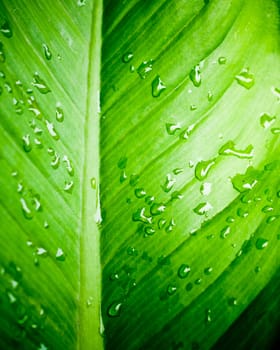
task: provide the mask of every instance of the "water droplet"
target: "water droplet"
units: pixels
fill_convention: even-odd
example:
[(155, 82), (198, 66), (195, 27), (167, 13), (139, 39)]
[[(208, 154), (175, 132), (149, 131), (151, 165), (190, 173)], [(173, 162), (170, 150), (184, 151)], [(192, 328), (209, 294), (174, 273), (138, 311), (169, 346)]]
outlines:
[(204, 269), (204, 274), (206, 275), (210, 275), (212, 273), (213, 269), (212, 267), (208, 267)]
[(180, 138), (186, 140), (187, 140), (193, 131), (195, 127), (195, 124), (190, 125), (186, 130), (185, 130), (180, 134)]
[(7, 21), (3, 21), (5, 22), (1, 25), (0, 29), (0, 33), (1, 31), (3, 35), (7, 38), (11, 38), (13, 34), (12, 30), (9, 23)]
[(121, 302), (113, 302), (108, 308), (107, 312), (109, 317), (119, 317), (121, 314), (121, 312), (123, 305)]
[(128, 52), (126, 53), (122, 56), (122, 60), (125, 64), (126, 63), (130, 62), (133, 58), (133, 54), (132, 52)]
[(125, 170), (122, 170), (120, 176), (120, 183), (123, 183), (127, 178), (127, 176)]
[(118, 273), (116, 272), (110, 275), (110, 279), (111, 281), (115, 281), (119, 280), (120, 277)]
[(4, 87), (8, 93), (12, 93), (13, 91), (12, 87), (11, 87), (10, 83), (6, 82), (4, 85)]
[(233, 186), (237, 191), (241, 193), (254, 188), (258, 181), (261, 177), (261, 172), (257, 170), (250, 166), (251, 167), (248, 167), (245, 174), (236, 174), (231, 180)]
[(38, 350), (48, 350), (48, 348), (42, 343), (40, 343)]
[(219, 154), (222, 155), (228, 155), (235, 156), (242, 159), (251, 159), (253, 156), (253, 145), (249, 145), (243, 150), (238, 150), (235, 148), (235, 144), (233, 141), (229, 141), (221, 147), (219, 151)]
[(200, 193), (205, 196), (208, 196), (211, 192), (212, 188), (212, 184), (207, 182), (206, 182), (202, 184), (200, 188)]
[(13, 295), (15, 294), (10, 293), (12, 292), (7, 291), (7, 296), (10, 303), (11, 304), (13, 304), (17, 302), (17, 298)]
[(154, 62), (154, 60), (150, 59), (152, 60), (144, 61), (143, 61), (137, 69), (137, 72), (142, 79), (145, 79), (147, 77), (148, 73), (152, 71), (152, 66)]
[(68, 181), (65, 182), (64, 191), (71, 194), (73, 190), (74, 183), (75, 182), (71, 181), (66, 182)]
[(22, 192), (24, 188), (23, 184), (21, 183), (23, 182), (19, 182), (17, 186), (17, 191), (18, 193), (22, 193)]
[(276, 120), (276, 116), (271, 116), (265, 113), (263, 113), (260, 117), (260, 123), (262, 127), (266, 129), (270, 127)]
[(92, 306), (93, 304), (93, 299), (94, 301), (93, 297), (90, 296), (90, 298), (89, 296), (86, 302), (86, 305), (88, 308)]
[(187, 291), (191, 291), (193, 287), (193, 285), (190, 281), (186, 286), (185, 288)]
[(166, 219), (162, 218), (161, 217), (158, 221), (158, 228), (161, 229), (165, 226), (166, 222)]
[(207, 177), (210, 170), (215, 164), (215, 159), (211, 159), (207, 161), (202, 161), (198, 162), (195, 168), (195, 176), (198, 180), (202, 181), (203, 180)]
[(183, 168), (175, 168), (174, 170), (173, 168), (173, 173), (174, 175), (178, 175), (184, 171)]
[(130, 71), (132, 74), (135, 70), (135, 69), (134, 65), (130, 65)]
[(40, 211), (42, 209), (41, 206), (40, 200), (40, 196), (38, 194), (34, 196), (33, 196), (32, 200), (32, 204), (35, 206), (35, 210), (38, 211)]
[(46, 249), (42, 247), (38, 247), (36, 251), (36, 253), (38, 256), (42, 256), (43, 257), (47, 256), (47, 251)]
[(121, 169), (125, 169), (127, 164), (127, 157), (121, 157), (119, 161), (118, 162), (118, 168)]
[(254, 79), (254, 75), (250, 73), (248, 69), (243, 69), (239, 74), (235, 76), (235, 78), (238, 83), (238, 84), (247, 89), (248, 89), (252, 88), (255, 82)]
[(241, 208), (238, 208), (237, 211), (237, 215), (242, 218), (246, 218), (249, 214), (249, 212), (245, 209)]
[(74, 175), (74, 170), (71, 162), (67, 156), (65, 155), (64, 154), (63, 161), (65, 164), (66, 169), (69, 175), (72, 176)]
[(5, 59), (5, 54), (3, 48), (3, 44), (4, 43), (0, 42), (0, 62), (3, 63), (5, 62), (6, 58)]
[(146, 226), (148, 227), (145, 227), (144, 232), (145, 230), (145, 234), (150, 236), (154, 234), (156, 232), (154, 228), (150, 226)]
[(207, 202), (204, 202), (199, 204), (192, 210), (197, 214), (200, 215), (207, 215), (209, 211), (213, 208), (211, 204)]
[(226, 64), (226, 60), (227, 62), (226, 57), (222, 56), (218, 58), (218, 63), (221, 65)]
[(153, 203), (150, 209), (151, 216), (152, 215), (154, 216), (162, 214), (165, 211), (166, 207), (163, 203)]
[(206, 323), (208, 323), (212, 322), (212, 313), (211, 309), (206, 309), (205, 313), (206, 315), (206, 319), (205, 317)]
[(161, 186), (164, 192), (168, 193), (173, 187), (176, 182), (176, 179), (172, 178), (173, 177), (169, 174), (167, 174), (164, 184)]
[(134, 247), (128, 247), (127, 250), (127, 254), (130, 256), (136, 256), (134, 257), (138, 256), (138, 250)]
[(41, 140), (37, 138), (35, 138), (34, 141), (35, 146), (38, 148), (43, 148), (43, 145)]
[(182, 278), (182, 279), (187, 277), (189, 274), (191, 270), (189, 265), (185, 264), (182, 264), (179, 268), (177, 273), (178, 275), (178, 277)]
[(65, 255), (62, 249), (60, 248), (58, 248), (56, 254), (56, 260), (61, 261), (65, 261)]
[(166, 130), (169, 135), (174, 135), (176, 132), (177, 131), (181, 129), (181, 127), (179, 123), (166, 123)]
[(165, 232), (168, 233), (172, 232), (175, 225), (174, 219), (171, 219), (165, 229)]
[(159, 75), (158, 74), (154, 80), (153, 79), (152, 86), (152, 96), (155, 97), (159, 97), (164, 90), (166, 89), (166, 85), (164, 83), (161, 79)]
[(228, 299), (228, 305), (231, 306), (237, 306), (237, 299), (233, 297), (232, 297)]
[(260, 250), (266, 248), (268, 245), (268, 240), (264, 238), (258, 238), (256, 242), (256, 248)]
[(200, 66), (198, 65), (196, 65), (191, 71), (189, 75), (190, 78), (193, 83), (193, 84), (195, 87), (199, 87), (201, 84), (201, 75)]
[(213, 93), (210, 91), (208, 91), (207, 98), (210, 103), (213, 99)]
[(90, 184), (92, 189), (96, 190), (96, 186), (97, 182), (96, 181), (96, 177), (95, 179), (94, 177), (90, 179)]
[(173, 284), (169, 284), (167, 287), (167, 294), (170, 296), (174, 295), (176, 293), (177, 289), (177, 287)]
[(280, 216), (280, 215), (275, 215), (273, 216), (269, 216), (266, 221), (267, 224), (269, 224), (273, 222), (279, 218)]
[(63, 109), (59, 106), (57, 106), (56, 109), (56, 120), (61, 123), (62, 122), (64, 121), (64, 113)]
[(150, 205), (154, 202), (155, 198), (154, 196), (149, 196), (151, 195), (147, 196), (145, 199), (145, 202), (149, 205)]
[(130, 183), (129, 181), (130, 186), (134, 187), (139, 182), (140, 176), (141, 175), (136, 174), (132, 174), (130, 177)]
[(50, 164), (52, 165), (50, 166), (54, 169), (57, 169), (59, 167), (60, 161), (60, 157), (55, 151), (54, 156)]
[(52, 56), (52, 54), (48, 45), (44, 43), (42, 45), (44, 54), (46, 59), (49, 60), (51, 60)]
[(136, 197), (138, 198), (142, 198), (146, 196), (146, 191), (142, 188), (136, 188), (134, 192)]
[(229, 223), (233, 223), (235, 221), (234, 217), (230, 216), (229, 215), (226, 219), (226, 222)]
[(200, 278), (197, 279), (193, 282), (197, 285), (200, 285), (202, 283), (202, 279)]
[(32, 212), (28, 206), (24, 198), (20, 198), (20, 201), (22, 209), (23, 214), (25, 218), (31, 220), (33, 216)]
[(230, 226), (228, 226), (224, 227), (221, 231), (220, 236), (221, 238), (225, 238), (230, 234), (231, 228)]
[(44, 221), (43, 227), (46, 229), (50, 228), (49, 227), (49, 223), (46, 221)]
[(50, 135), (53, 139), (58, 140), (59, 138), (59, 136), (57, 132), (54, 127), (53, 123), (49, 122), (46, 118), (45, 122), (47, 127), (47, 129)]
[(134, 221), (139, 221), (144, 223), (148, 223), (151, 224), (152, 222), (152, 217), (149, 217), (145, 216), (145, 212), (146, 208), (139, 208), (141, 209), (137, 209), (137, 211), (133, 214), (132, 219)]
[(174, 191), (171, 195), (171, 199), (172, 201), (175, 200), (181, 200), (183, 198), (183, 194), (182, 193), (178, 191)]
[(267, 213), (268, 213), (274, 210), (274, 208), (268, 205), (266, 207), (265, 205), (262, 209), (262, 212)]
[(52, 91), (48, 88), (48, 87), (44, 80), (42, 79), (41, 78), (38, 73), (35, 73), (33, 76), (33, 82), (31, 84), (37, 88), (40, 93), (45, 94)]
[(275, 127), (277, 128), (272, 128), (271, 131), (271, 133), (276, 135), (280, 134), (280, 127)]

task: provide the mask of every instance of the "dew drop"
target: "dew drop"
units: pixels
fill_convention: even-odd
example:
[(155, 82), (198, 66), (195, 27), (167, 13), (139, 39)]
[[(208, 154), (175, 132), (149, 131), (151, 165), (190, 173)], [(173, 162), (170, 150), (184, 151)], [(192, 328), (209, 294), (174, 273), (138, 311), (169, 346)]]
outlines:
[(42, 256), (43, 257), (47, 256), (47, 251), (46, 249), (42, 247), (38, 247), (36, 251), (36, 253), (38, 256)]
[(221, 238), (225, 238), (229, 235), (231, 231), (231, 227), (229, 226), (224, 227), (221, 231), (220, 236)]
[(265, 113), (263, 113), (260, 117), (260, 123), (262, 127), (266, 129), (270, 127), (276, 120), (276, 116), (271, 116)]
[(202, 184), (200, 188), (200, 193), (205, 196), (208, 196), (211, 192), (212, 188), (212, 184), (207, 182), (206, 182)]
[(235, 221), (234, 217), (230, 216), (229, 215), (226, 219), (226, 222), (229, 223), (233, 223)]
[(175, 225), (174, 219), (171, 219), (165, 229), (165, 232), (168, 233), (172, 232)]
[(193, 285), (190, 281), (186, 286), (186, 288), (185, 286), (186, 291), (191, 291), (193, 287)]
[(272, 128), (271, 131), (272, 134), (276, 135), (280, 134), (280, 127), (275, 127), (277, 128)]
[(204, 269), (204, 274), (206, 275), (210, 275), (212, 273), (213, 269), (212, 267), (208, 267)]
[(154, 196), (149, 196), (151, 195), (147, 196), (145, 199), (145, 202), (149, 205), (150, 205), (154, 202), (155, 198)]
[(59, 106), (57, 106), (56, 109), (56, 120), (61, 123), (62, 122), (64, 121), (64, 113), (63, 109)]
[(202, 283), (202, 279), (200, 278), (197, 279), (193, 282), (197, 285), (200, 285)]
[(130, 183), (129, 181), (130, 186), (134, 187), (139, 182), (140, 176), (137, 174), (132, 174), (130, 177)]
[(60, 156), (55, 152), (52, 160), (50, 164), (51, 164), (51, 166), (53, 169), (57, 169), (59, 167), (60, 163)]
[(142, 188), (136, 188), (134, 192), (136, 197), (138, 198), (142, 198), (146, 196), (146, 191)]
[(184, 169), (183, 171), (183, 168), (175, 168), (174, 170), (173, 168), (173, 173), (174, 175), (178, 175), (182, 173), (183, 173)]
[(47, 127), (47, 129), (50, 135), (53, 139), (58, 140), (59, 138), (59, 136), (57, 132), (54, 127), (53, 123), (49, 122), (46, 118), (45, 122)]
[(62, 249), (60, 248), (58, 248), (56, 254), (56, 260), (61, 261), (65, 261), (65, 255)]
[(121, 312), (123, 305), (121, 302), (114, 302), (108, 307), (107, 312), (108, 316), (111, 317), (119, 317), (121, 314)]
[(267, 247), (268, 245), (268, 240), (264, 238), (258, 238), (256, 242), (256, 248), (260, 250), (261, 250)]
[(145, 79), (147, 77), (148, 73), (152, 71), (152, 67), (154, 62), (154, 60), (150, 59), (152, 60), (144, 61), (143, 61), (137, 69), (137, 72), (142, 79)]
[(210, 103), (213, 99), (213, 93), (210, 91), (208, 91), (207, 98)]
[(280, 217), (280, 215), (272, 215), (274, 216), (269, 216), (266, 221), (267, 224), (270, 224), (276, 220)]
[(143, 208), (139, 208), (141, 209), (137, 209), (137, 211), (133, 214), (132, 219), (134, 221), (141, 221), (139, 222), (147, 223), (151, 224), (152, 222), (152, 217), (149, 217), (145, 216), (145, 210), (147, 209)]
[(33, 215), (32, 212), (28, 206), (24, 198), (20, 198), (20, 201), (22, 209), (23, 214), (25, 218), (29, 220), (32, 219)]
[(48, 45), (44, 43), (42, 45), (44, 54), (46, 59), (49, 60), (51, 60), (52, 56), (52, 54)]
[(130, 65), (130, 71), (132, 74), (135, 70), (135, 69), (134, 65)]
[(183, 198), (183, 194), (182, 193), (178, 191), (174, 191), (171, 195), (171, 199), (172, 201), (175, 200), (181, 200)]
[(248, 167), (245, 174), (236, 174), (231, 180), (233, 186), (237, 191), (241, 193), (254, 188), (261, 176), (261, 172), (257, 170), (250, 166), (251, 167)]
[(121, 157), (118, 162), (118, 168), (121, 169), (125, 169), (127, 165), (127, 159), (128, 161), (127, 157)]
[(158, 221), (158, 228), (161, 229), (165, 226), (166, 222), (167, 222), (166, 219), (162, 218), (161, 217)]
[(49, 223), (46, 221), (44, 221), (43, 227), (46, 229), (50, 228), (49, 227)]
[(249, 214), (249, 212), (245, 209), (241, 208), (238, 208), (237, 211), (237, 215), (242, 218), (246, 218)]
[(96, 178), (94, 177), (90, 179), (90, 184), (92, 189), (96, 190), (96, 184), (97, 186)]
[(177, 131), (181, 129), (181, 127), (179, 123), (166, 123), (165, 128), (166, 126), (166, 130), (169, 135), (174, 135), (176, 132)]
[(205, 312), (206, 316), (205, 321), (206, 319), (206, 323), (208, 323), (212, 322), (212, 313), (211, 309), (207, 309)]
[(207, 161), (202, 161), (198, 162), (195, 168), (195, 177), (200, 181), (204, 180), (207, 177), (210, 170), (215, 164), (215, 159), (211, 159)]
[(182, 279), (187, 277), (189, 274), (191, 270), (189, 265), (185, 264), (182, 264), (179, 268), (177, 272), (179, 278), (183, 278)]
[(198, 65), (196, 65), (191, 71), (189, 75), (190, 78), (192, 82), (195, 87), (199, 87), (201, 84), (201, 75), (200, 66)]
[(3, 63), (4, 63), (6, 59), (5, 54), (3, 48), (3, 44), (4, 43), (0, 42), (0, 62)]
[(125, 63), (129, 63), (133, 58), (133, 54), (132, 52), (129, 52), (125, 53), (122, 57), (122, 61)]
[(22, 193), (24, 188), (23, 184), (21, 183), (23, 182), (19, 182), (17, 186), (17, 191), (18, 193)]
[(35, 146), (38, 148), (43, 148), (43, 145), (41, 140), (37, 138), (35, 138), (34, 141)]
[(232, 297), (228, 299), (228, 305), (231, 306), (237, 306), (237, 299), (233, 297)]
[(238, 84), (247, 89), (248, 89), (252, 88), (255, 82), (254, 77), (254, 75), (250, 73), (248, 69), (243, 69), (239, 74), (235, 76), (235, 78)]
[(11, 303), (9, 304), (14, 304), (17, 302), (17, 298), (14, 296), (15, 295), (10, 292), (8, 290), (7, 293), (8, 301)]
[(159, 75), (157, 75), (153, 81), (152, 84), (152, 96), (155, 97), (159, 97), (164, 90), (166, 89), (166, 85), (164, 83), (161, 79)]
[(51, 91), (48, 87), (44, 80), (42, 79), (41, 78), (38, 73), (35, 73), (33, 76), (33, 80), (32, 85), (36, 87), (40, 93), (45, 94), (46, 94)]
[(274, 209), (274, 208), (268, 205), (266, 207), (265, 205), (262, 209), (262, 212), (267, 213), (269, 213), (273, 211)]
[(65, 164), (66, 169), (69, 175), (72, 176), (74, 175), (74, 169), (71, 162), (67, 156), (65, 155), (64, 154), (63, 161)]
[(226, 57), (222, 56), (218, 58), (218, 62), (221, 66), (222, 65), (226, 64), (226, 60), (227, 62)]
[(233, 141), (229, 141), (221, 147), (219, 151), (219, 154), (222, 155), (228, 155), (235, 156), (242, 159), (251, 159), (253, 156), (253, 145), (249, 145), (243, 150), (238, 150), (235, 148), (235, 144)]
[(120, 176), (120, 183), (123, 183), (127, 178), (127, 176), (125, 170), (122, 170)]
[(35, 210), (38, 211), (40, 211), (42, 209), (40, 201), (40, 197), (39, 195), (35, 195), (35, 197), (34, 195), (32, 199), (32, 203), (35, 207)]
[(167, 174), (164, 184), (161, 186), (164, 192), (168, 193), (169, 192), (170, 192), (176, 182), (176, 180), (169, 174)]
[(166, 207), (163, 203), (153, 203), (150, 209), (151, 216), (152, 215), (154, 216), (162, 214), (165, 211)]
[(8, 93), (12, 93), (13, 91), (12, 87), (11, 87), (10, 83), (6, 82), (4, 85), (4, 87)]
[(12, 30), (9, 23), (7, 21), (3, 21), (5, 22), (1, 25), (0, 29), (0, 33), (1, 31), (3, 35), (7, 38), (11, 38), (13, 34)]
[(213, 208), (211, 204), (207, 202), (204, 202), (199, 204), (192, 210), (197, 214), (200, 215), (207, 215), (209, 211)]
[(71, 181), (66, 182), (68, 181), (65, 182), (64, 191), (71, 194), (73, 190), (74, 183), (75, 182)]
[(176, 293), (177, 289), (177, 287), (173, 284), (169, 284), (167, 287), (167, 294), (170, 296), (174, 295)]

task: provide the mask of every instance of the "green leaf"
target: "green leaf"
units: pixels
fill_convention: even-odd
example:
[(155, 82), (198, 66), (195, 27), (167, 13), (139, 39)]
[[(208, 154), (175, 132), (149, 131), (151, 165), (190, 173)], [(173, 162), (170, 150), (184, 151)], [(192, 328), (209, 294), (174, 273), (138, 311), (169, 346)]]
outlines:
[(279, 222), (280, 217), (279, 144), (279, 0), (236, 0), (120, 1), (79, 0), (71, 2), (38, 3), (27, 1), (5, 0), (0, 3), (0, 147), (1, 222), (0, 227), (2, 247), (0, 254), (0, 349), (224, 349), (272, 348), (279, 328)]

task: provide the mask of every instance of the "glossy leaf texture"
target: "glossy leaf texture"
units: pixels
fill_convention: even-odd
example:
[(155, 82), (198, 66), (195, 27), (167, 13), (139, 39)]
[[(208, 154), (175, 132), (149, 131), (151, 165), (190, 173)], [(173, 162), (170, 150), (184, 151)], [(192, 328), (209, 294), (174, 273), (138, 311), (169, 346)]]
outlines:
[[(213, 348), (254, 349), (272, 348), (279, 324), (278, 310), (279, 298), (273, 290), (279, 278), (279, 125), (279, 2), (275, 1), (166, 1), (108, 1), (104, 3), (101, 105), (101, 202), (102, 212), (101, 257), (103, 273), (103, 297), (102, 302), (105, 342), (107, 349), (208, 349)], [(270, 301), (272, 293), (277, 301)]]

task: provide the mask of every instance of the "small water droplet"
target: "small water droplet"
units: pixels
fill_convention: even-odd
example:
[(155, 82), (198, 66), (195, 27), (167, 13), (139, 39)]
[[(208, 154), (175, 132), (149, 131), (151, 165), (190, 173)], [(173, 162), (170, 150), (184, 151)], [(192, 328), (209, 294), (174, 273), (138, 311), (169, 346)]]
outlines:
[(66, 169), (69, 175), (72, 176), (74, 175), (74, 169), (71, 162), (66, 154), (65, 156), (64, 154), (63, 161), (65, 164)]
[(191, 71), (189, 75), (190, 78), (192, 82), (195, 87), (199, 87), (201, 84), (201, 75), (200, 66), (198, 65), (196, 65)]
[(266, 129), (270, 127), (276, 120), (276, 116), (270, 116), (269, 114), (263, 113), (260, 117), (260, 123), (262, 127)]
[(213, 99), (213, 93), (210, 91), (208, 91), (207, 98), (210, 103)]
[(24, 198), (20, 198), (20, 201), (22, 209), (23, 214), (25, 218), (31, 220), (33, 216), (32, 212), (28, 206)]
[(145, 199), (145, 202), (149, 205), (150, 205), (154, 202), (155, 198), (156, 197), (152, 196), (148, 195)]
[(166, 222), (167, 222), (166, 219), (162, 218), (161, 217), (158, 221), (158, 228), (161, 229), (165, 226)]
[(73, 190), (74, 184), (74, 182), (73, 181), (69, 181), (67, 182), (66, 180), (64, 187), (64, 191), (71, 194)]
[(181, 129), (181, 127), (179, 123), (166, 123), (165, 125), (167, 133), (170, 135), (174, 135), (176, 132), (177, 131)]
[(46, 118), (45, 122), (47, 127), (47, 129), (50, 135), (53, 139), (58, 140), (59, 138), (59, 136), (55, 128), (54, 127), (53, 123), (49, 122)]
[(110, 279), (111, 281), (115, 281), (119, 280), (120, 277), (118, 273), (116, 272), (110, 275)]
[(3, 44), (4, 43), (0, 42), (0, 62), (3, 63), (4, 63), (6, 59), (5, 54), (3, 48)]
[(182, 173), (183, 173), (184, 169), (183, 171), (183, 168), (175, 168), (174, 170), (173, 168), (173, 173), (174, 175), (178, 175)]
[(46, 229), (50, 228), (49, 227), (49, 223), (46, 221), (44, 221), (43, 227)]
[(205, 312), (206, 316), (205, 314), (206, 317), (205, 318), (206, 323), (208, 323), (212, 322), (212, 313), (211, 309), (206, 309)]
[(252, 88), (255, 82), (254, 77), (254, 75), (250, 73), (248, 69), (245, 69), (240, 72), (240, 73), (235, 76), (235, 78), (238, 83), (238, 84), (247, 89), (248, 89)]
[(17, 302), (17, 298), (14, 296), (14, 294), (8, 291), (7, 292), (7, 296), (10, 303), (11, 304), (13, 304)]
[(269, 213), (273, 211), (274, 209), (274, 208), (268, 205), (266, 207), (265, 205), (262, 209), (262, 212), (267, 213)]
[(199, 204), (192, 210), (197, 214), (200, 215), (207, 215), (209, 211), (213, 208), (211, 204), (207, 202), (203, 202)]
[(134, 65), (130, 65), (130, 71), (131, 73), (135, 72), (135, 68)]
[(5, 84), (4, 82), (4, 88), (5, 88), (7, 92), (11, 94), (13, 92), (12, 85), (11, 87), (10, 83), (6, 82)]
[(120, 176), (120, 183), (123, 183), (127, 178), (127, 176), (125, 170), (122, 170)]
[(118, 162), (118, 168), (121, 169), (125, 169), (127, 165), (127, 159), (128, 161), (127, 157), (121, 157)]
[(142, 79), (145, 79), (147, 77), (148, 73), (152, 71), (152, 67), (154, 62), (154, 60), (150, 59), (152, 60), (144, 61), (143, 61), (137, 69), (137, 72)]
[(267, 224), (270, 224), (276, 220), (280, 217), (280, 215), (272, 215), (274, 216), (269, 216), (266, 221)]
[(59, 167), (60, 163), (60, 156), (55, 152), (52, 160), (50, 164), (53, 169), (57, 169)]
[(52, 54), (48, 45), (44, 43), (42, 45), (44, 54), (46, 59), (49, 60), (51, 60), (52, 56)]
[(242, 218), (244, 218), (248, 217), (249, 213), (246, 209), (240, 208), (238, 208), (237, 211), (237, 215)]
[(235, 221), (234, 217), (230, 216), (229, 215), (226, 219), (226, 222), (229, 223), (233, 223)]
[(57, 106), (56, 109), (56, 120), (61, 123), (62, 122), (64, 121), (64, 113), (63, 109), (59, 106)]
[(108, 316), (111, 317), (119, 317), (121, 314), (121, 312), (123, 305), (121, 302), (114, 302), (108, 307), (107, 312)]
[(172, 232), (175, 225), (175, 223), (174, 219), (171, 219), (165, 229), (165, 232), (168, 233)]
[(178, 277), (182, 278), (182, 279), (187, 277), (189, 274), (191, 270), (189, 265), (185, 264), (182, 264), (179, 268), (177, 273), (178, 275)]
[(225, 238), (230, 234), (231, 228), (230, 226), (228, 226), (224, 227), (221, 231), (220, 236), (221, 238)]
[(133, 58), (133, 54), (132, 52), (129, 52), (125, 53), (122, 57), (122, 61), (125, 63), (129, 63)]
[(136, 188), (134, 192), (136, 197), (138, 198), (142, 198), (146, 196), (146, 191), (142, 188)]
[(5, 22), (1, 25), (0, 29), (0, 33), (1, 31), (3, 35), (7, 38), (11, 38), (13, 34), (12, 30), (9, 23), (7, 21), (3, 21)]
[(46, 249), (42, 247), (38, 247), (36, 251), (36, 253), (38, 256), (42, 256), (43, 257), (47, 256), (47, 251)]
[(134, 187), (139, 182), (140, 176), (141, 175), (136, 174), (132, 174), (130, 177), (130, 183), (129, 181), (130, 186)]
[(249, 145), (243, 150), (237, 150), (234, 142), (230, 140), (220, 148), (219, 153), (221, 155), (228, 155), (235, 156), (242, 159), (251, 159), (253, 156), (253, 145)]
[(0, 78), (1, 78), (5, 79), (6, 77), (5, 73), (2, 71), (0, 71)]
[(166, 207), (163, 203), (153, 203), (150, 209), (151, 216), (152, 215), (154, 216), (162, 214), (165, 211)]
[(210, 170), (215, 164), (215, 159), (211, 159), (207, 161), (202, 161), (198, 162), (195, 168), (195, 177), (200, 181), (204, 180), (208, 175)]
[(208, 267), (204, 269), (204, 274), (206, 275), (210, 275), (212, 273), (213, 269), (212, 267)]
[(212, 184), (207, 182), (206, 182), (202, 184), (200, 188), (200, 193), (205, 196), (208, 196), (211, 192), (212, 188)]
[(56, 254), (56, 260), (61, 261), (65, 261), (65, 255), (62, 249), (60, 248), (58, 248)]
[(90, 296), (90, 298), (89, 296), (86, 302), (86, 305), (88, 308), (92, 306), (93, 304), (93, 299), (94, 301), (93, 297)]
[(200, 278), (197, 279), (193, 282), (197, 285), (200, 285), (202, 283), (202, 279)]
[(36, 211), (40, 211), (42, 209), (40, 201), (40, 197), (37, 193), (37, 195), (33, 196), (32, 200), (32, 204), (36, 207), (35, 208)]
[(164, 184), (161, 186), (164, 192), (168, 193), (169, 192), (170, 192), (176, 182), (176, 179), (172, 178), (173, 177), (169, 174), (167, 174)]
[(226, 61), (226, 57), (222, 56), (218, 58), (218, 63), (221, 65), (226, 64), (227, 60)]
[(264, 238), (258, 238), (256, 242), (256, 248), (260, 250), (266, 248), (268, 245), (268, 240)]
[(41, 140), (37, 138), (35, 138), (34, 141), (35, 146), (38, 148), (43, 148), (43, 145)]
[(145, 227), (144, 232), (145, 232), (145, 236), (147, 235), (149, 236), (154, 235), (155, 231), (156, 232), (154, 228), (150, 226), (146, 226), (148, 227)]
[(45, 94), (52, 91), (48, 88), (48, 87), (44, 80), (40, 77), (38, 73), (36, 72), (33, 76), (33, 82), (31, 84), (37, 88), (40, 93)]
[(77, 3), (78, 7), (82, 7), (86, 5), (86, 0), (78, 0)]
[(23, 182), (19, 182), (17, 186), (17, 191), (18, 193), (22, 193), (24, 188), (23, 184), (21, 183)]
[(130, 256), (134, 256), (134, 257), (138, 256), (138, 250), (134, 247), (128, 247), (127, 250), (127, 254)]
[(145, 216), (145, 212), (146, 208), (139, 208), (141, 209), (137, 209), (137, 211), (133, 214), (132, 219), (134, 221), (139, 221), (144, 223), (148, 223), (151, 224), (152, 222), (152, 217), (149, 217)]
[(190, 281), (186, 286), (185, 288), (187, 291), (191, 291), (193, 287), (193, 285)]
[(280, 134), (280, 127), (275, 127), (277, 128), (272, 128), (271, 131), (272, 134), (276, 135)]
[(167, 287), (167, 294), (170, 296), (174, 295), (176, 293), (177, 289), (177, 287), (173, 284), (169, 284)]
[(195, 124), (190, 125), (186, 130), (185, 130), (180, 134), (180, 138), (184, 140), (187, 140), (193, 131), (195, 127)]
[(157, 75), (153, 81), (152, 84), (152, 96), (155, 97), (159, 97), (164, 90), (166, 89), (166, 85), (164, 83), (161, 79), (159, 75)]
[(231, 306), (237, 306), (237, 299), (233, 297), (232, 297), (228, 299), (228, 305)]
[(96, 190), (96, 186), (97, 188), (96, 184), (97, 186), (96, 178), (94, 177), (90, 179), (90, 184), (92, 189)]
[(176, 200), (181, 200), (183, 198), (183, 194), (182, 193), (178, 191), (174, 191), (171, 195), (171, 201)]

